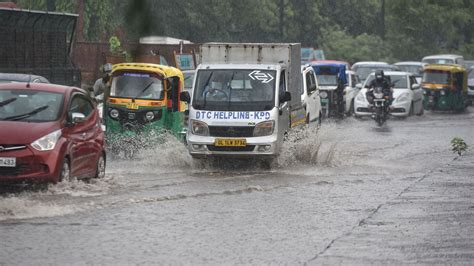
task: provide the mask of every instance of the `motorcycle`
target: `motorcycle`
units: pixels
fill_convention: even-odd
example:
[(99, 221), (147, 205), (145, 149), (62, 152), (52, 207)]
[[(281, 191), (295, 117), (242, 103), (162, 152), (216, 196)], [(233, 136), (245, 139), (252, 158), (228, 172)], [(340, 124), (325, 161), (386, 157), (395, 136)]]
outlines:
[(388, 97), (390, 96), (385, 96), (382, 87), (375, 87), (373, 90), (373, 110), (372, 117), (375, 121), (379, 127), (383, 125), (387, 119), (388, 115)]

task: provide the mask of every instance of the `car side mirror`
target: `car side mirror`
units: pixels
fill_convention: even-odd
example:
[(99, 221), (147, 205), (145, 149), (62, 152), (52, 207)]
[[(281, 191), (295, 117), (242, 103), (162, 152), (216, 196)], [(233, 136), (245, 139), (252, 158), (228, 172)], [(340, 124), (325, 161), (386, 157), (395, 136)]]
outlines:
[(190, 95), (188, 91), (183, 91), (180, 93), (180, 97), (181, 101), (184, 101), (188, 103), (188, 104), (190, 103), (190, 99), (191, 99)]
[(355, 88), (360, 89), (362, 89), (362, 84), (361, 83), (357, 83), (355, 86)]
[(421, 88), (420, 87), (420, 85), (416, 83), (414, 84), (412, 84), (411, 89), (414, 90)]
[(311, 84), (309, 88), (308, 93), (311, 92), (315, 91), (317, 88), (316, 84)]
[(72, 120), (71, 118), (73, 124), (76, 124), (81, 123), (85, 121), (85, 115), (82, 113), (74, 112), (74, 114), (73, 112), (71, 116)]
[(291, 101), (291, 93), (287, 91), (285, 91), (283, 95), (280, 98), (280, 103), (282, 103), (286, 102)]

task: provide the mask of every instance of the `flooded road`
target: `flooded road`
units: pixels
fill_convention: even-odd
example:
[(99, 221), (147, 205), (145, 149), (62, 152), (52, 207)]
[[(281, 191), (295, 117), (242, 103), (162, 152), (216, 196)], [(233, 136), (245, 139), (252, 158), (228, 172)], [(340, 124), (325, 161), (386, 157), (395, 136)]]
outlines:
[[(427, 113), (423, 116), (389, 120), (384, 128), (376, 128), (373, 120), (349, 118), (336, 123), (326, 123), (318, 130), (312, 127), (291, 137), (285, 145), (283, 153), (269, 170), (261, 167), (254, 161), (219, 161), (204, 165), (193, 161), (183, 146), (172, 140), (139, 154), (132, 160), (115, 159), (108, 161), (106, 178), (88, 183), (79, 181), (61, 184), (37, 191), (2, 191), (0, 198), (0, 264), (166, 264), (220, 264), (225, 263), (266, 264), (270, 263), (289, 264), (387, 263), (391, 264), (420, 263), (472, 263), (474, 259), (474, 238), (471, 233), (474, 229), (474, 110), (471, 106), (470, 111), (464, 114)], [(450, 142), (453, 137), (462, 137), (471, 147), (466, 155), (458, 157), (452, 152)]]

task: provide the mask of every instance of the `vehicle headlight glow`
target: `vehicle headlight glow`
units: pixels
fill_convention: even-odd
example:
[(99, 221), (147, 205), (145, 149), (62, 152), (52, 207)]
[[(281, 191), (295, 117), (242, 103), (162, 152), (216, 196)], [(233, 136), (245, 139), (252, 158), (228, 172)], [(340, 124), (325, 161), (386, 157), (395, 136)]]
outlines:
[(254, 137), (265, 136), (267, 136), (273, 134), (274, 128), (274, 121), (272, 120), (270, 121), (265, 121), (257, 124), (254, 129), (253, 134)]
[(440, 93), (441, 96), (445, 96), (447, 94), (446, 90), (441, 90)]
[(327, 91), (321, 91), (320, 93), (320, 97), (324, 99), (328, 97), (328, 95)]
[(109, 114), (111, 118), (116, 119), (118, 119), (119, 115), (119, 111), (117, 109), (113, 109), (111, 110), (110, 110)]
[(208, 136), (209, 134), (209, 129), (207, 124), (201, 121), (195, 120), (191, 120), (192, 132), (193, 134), (203, 136)]
[(152, 121), (153, 120), (155, 116), (153, 112), (150, 111), (146, 113), (145, 116), (148, 121)]
[(397, 102), (404, 102), (408, 101), (409, 95), (409, 93), (405, 93), (401, 94), (397, 99)]
[(31, 146), (35, 149), (39, 151), (48, 151), (54, 149), (57, 142), (61, 136), (62, 132), (61, 130), (57, 130), (40, 138), (32, 143), (31, 142)]

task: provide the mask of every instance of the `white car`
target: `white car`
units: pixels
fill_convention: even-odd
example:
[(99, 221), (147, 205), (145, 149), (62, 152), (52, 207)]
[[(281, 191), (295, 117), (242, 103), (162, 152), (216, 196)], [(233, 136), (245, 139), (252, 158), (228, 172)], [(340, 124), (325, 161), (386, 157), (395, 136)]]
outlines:
[(300, 89), (301, 95), (301, 100), (302, 104), (305, 108), (306, 112), (306, 122), (307, 124), (311, 122), (316, 121), (320, 122), (321, 114), (322, 113), (321, 108), (321, 102), (319, 94), (319, 90), (316, 75), (313, 68), (309, 65), (303, 65), (301, 68), (302, 78), (301, 91)]
[(345, 112), (346, 114), (351, 115), (354, 111), (354, 99), (360, 90), (361, 89), (355, 86), (359, 83), (360, 83), (358, 77), (355, 73), (355, 72), (350, 70), (346, 70), (346, 74), (347, 80), (348, 83), (344, 89), (344, 94)]
[(400, 72), (401, 71), (409, 72), (414, 74), (416, 78), (418, 83), (421, 84), (423, 73), (423, 68), (426, 64), (427, 63), (419, 62), (409, 61), (406, 61), (402, 62), (398, 62), (394, 64), (393, 65), (399, 68)]
[[(413, 114), (422, 115), (424, 111), (423, 106), (423, 92), (415, 77), (412, 73), (393, 71), (384, 72), (385, 76), (389, 76), (393, 85), (393, 101), (391, 107), (391, 116), (406, 117)], [(366, 98), (367, 86), (375, 77), (374, 73), (371, 73), (367, 78), (363, 86), (359, 84), (358, 85), (361, 89), (357, 95), (354, 102), (355, 116), (369, 116), (372, 114), (369, 109), (369, 104)]]

